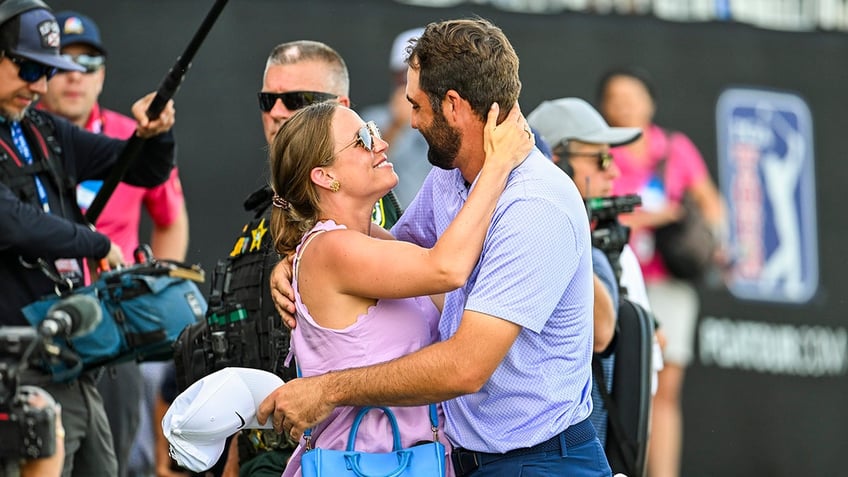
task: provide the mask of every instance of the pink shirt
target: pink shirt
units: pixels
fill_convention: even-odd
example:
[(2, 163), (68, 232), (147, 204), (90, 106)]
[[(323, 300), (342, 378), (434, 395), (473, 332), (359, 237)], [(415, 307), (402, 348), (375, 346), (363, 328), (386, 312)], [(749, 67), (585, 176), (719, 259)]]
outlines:
[[(647, 131), (648, 160), (644, 161), (636, 157), (624, 146), (611, 149), (621, 173), (614, 183), (613, 191), (615, 195), (638, 193), (642, 198), (642, 208), (647, 211), (657, 211), (662, 209), (669, 203), (679, 203), (685, 191), (708, 176), (708, 172), (703, 159), (693, 143), (681, 132), (672, 132), (667, 137), (667, 132), (658, 126), (652, 125)], [(654, 240), (652, 229), (631, 230), (630, 244), (640, 263), (646, 282), (655, 282), (668, 278), (668, 273), (659, 254), (655, 253)], [(659, 162), (664, 156), (666, 159), (664, 183), (659, 180), (655, 171)]]
[[(163, 227), (172, 224), (181, 212), (184, 201), (182, 189), (176, 168), (174, 168), (166, 182), (150, 189), (119, 183), (103, 210), (95, 225), (97, 230), (106, 235), (122, 249), (125, 260), (132, 261), (132, 254), (139, 244), (139, 230), (142, 206), (147, 210), (154, 224)], [(136, 122), (130, 118), (115, 112), (101, 108), (95, 104), (85, 129), (91, 132), (104, 134), (109, 137), (124, 139), (129, 138), (136, 130)], [(80, 187), (78, 191), (78, 201), (84, 211), (95, 197), (91, 187)]]
[[(293, 284), (298, 325), (292, 331), (291, 346), (303, 376), (313, 376), (335, 370), (372, 365), (400, 357), (427, 346), (438, 339), (439, 311), (428, 297), (397, 299), (381, 299), (353, 324), (342, 330), (324, 328), (317, 324), (309, 313), (299, 294), (296, 262)], [(353, 419), (360, 408), (352, 407), (338, 407), (328, 418), (313, 429), (312, 446), (326, 449), (345, 450)], [(362, 419), (356, 439), (355, 449), (372, 452), (389, 452), (392, 447), (392, 436), (388, 420), (380, 410), (372, 410)], [(403, 447), (409, 447), (420, 441), (429, 441), (433, 438), (427, 405), (410, 407), (390, 407), (397, 419)], [(282, 477), (300, 476), (300, 458), (304, 450), (302, 439)], [(331, 221), (318, 223), (305, 238), (320, 232), (346, 228)], [(444, 416), (439, 405), (439, 438), (449, 454), (451, 448), (444, 434)], [(452, 467), (447, 459), (447, 476), (453, 476)], [(296, 249), (299, 258), (304, 242)]]

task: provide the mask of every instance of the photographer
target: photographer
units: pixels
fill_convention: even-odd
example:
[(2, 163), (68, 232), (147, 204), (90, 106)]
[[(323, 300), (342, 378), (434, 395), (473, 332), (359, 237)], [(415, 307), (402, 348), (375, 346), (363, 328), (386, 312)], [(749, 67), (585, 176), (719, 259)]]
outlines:
[[(620, 173), (609, 151), (609, 147), (628, 143), (637, 139), (642, 132), (637, 128), (611, 128), (587, 102), (578, 98), (562, 98), (541, 103), (527, 118), (528, 122), (552, 148), (554, 162), (570, 176), (584, 199), (611, 196), (613, 183)], [(631, 300), (649, 309), (644, 283), (638, 263), (630, 247), (624, 243), (617, 263), (610, 264), (604, 253), (597, 248), (593, 249), (593, 265), (596, 276), (595, 299), (595, 317), (596, 353), (609, 354), (601, 360), (607, 391), (612, 389), (614, 358), (607, 350), (614, 334), (619, 284)], [(592, 419), (602, 443), (606, 444), (607, 426), (607, 412), (598, 389), (598, 381), (593, 381), (593, 404)], [(609, 301), (613, 304), (611, 317), (606, 315), (604, 303)], [(611, 271), (620, 264), (621, 277), (610, 277)], [(606, 286), (600, 289), (597, 285), (599, 279)], [(597, 340), (599, 336), (608, 337), (605, 342)]]
[[(37, 98), (46, 94), (49, 79), (58, 71), (80, 71), (84, 68), (59, 56), (59, 26), (42, 1), (0, 2), (2, 17), (0, 28), (0, 141), (3, 145), (0, 164), (0, 283), (5, 297), (0, 302), (0, 324), (7, 326), (28, 325), (20, 309), (44, 296), (82, 283), (83, 258), (98, 260), (105, 258), (112, 266), (124, 262), (120, 249), (105, 236), (89, 228), (76, 205), (75, 187), (79, 181), (106, 178), (126, 142), (82, 131), (66, 121), (31, 107)], [(51, 384), (45, 388), (61, 403), (66, 431), (63, 475), (116, 475), (117, 463), (101, 398), (94, 385), (94, 378), (87, 373), (69, 382)], [(137, 186), (154, 186), (166, 180), (174, 163), (174, 140), (169, 131), (174, 123), (174, 108), (170, 102), (158, 119), (150, 121), (144, 114), (155, 95), (151, 93), (134, 104), (132, 110), (137, 122), (136, 136), (146, 138), (140, 154), (145, 160), (136, 161), (128, 170), (124, 180)]]

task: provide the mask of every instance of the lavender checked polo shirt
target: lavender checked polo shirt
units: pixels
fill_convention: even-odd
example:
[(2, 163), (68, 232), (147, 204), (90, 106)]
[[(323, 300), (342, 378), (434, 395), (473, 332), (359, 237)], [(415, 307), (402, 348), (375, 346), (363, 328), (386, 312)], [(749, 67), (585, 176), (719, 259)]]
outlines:
[[(458, 329), (464, 309), (476, 311), (518, 324), (523, 328), (507, 355), (480, 391), (445, 402), (446, 433), (455, 445), (475, 451), (499, 453), (540, 443), (587, 418), (591, 412), (592, 305), (593, 301), (591, 250), (589, 225), (582, 199), (572, 181), (535, 148), (526, 160), (511, 173), (488, 230), (481, 256), (465, 286), (447, 294), (439, 328), (441, 339), (448, 339)], [(415, 199), (392, 230), (396, 238), (431, 248), (465, 202), (469, 191), (459, 170), (432, 169)]]

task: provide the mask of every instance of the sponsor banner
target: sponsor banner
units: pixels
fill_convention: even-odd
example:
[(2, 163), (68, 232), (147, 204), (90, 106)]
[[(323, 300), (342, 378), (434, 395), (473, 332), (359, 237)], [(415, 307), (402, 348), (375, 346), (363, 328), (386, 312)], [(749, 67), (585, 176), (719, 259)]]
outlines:
[(700, 321), (698, 333), (700, 363), (706, 366), (715, 366), (720, 368), (745, 370), (763, 373), (804, 377), (820, 377), (844, 375), (848, 366), (848, 331), (843, 327), (832, 328), (823, 326), (795, 325), (736, 320), (708, 316)]
[(716, 110), (720, 190), (728, 207), (729, 250), (732, 266), (727, 285), (732, 294), (741, 299), (783, 303), (805, 303), (817, 291), (819, 278), (812, 123), (810, 111), (803, 99), (791, 93), (738, 88), (725, 90), (719, 98)]

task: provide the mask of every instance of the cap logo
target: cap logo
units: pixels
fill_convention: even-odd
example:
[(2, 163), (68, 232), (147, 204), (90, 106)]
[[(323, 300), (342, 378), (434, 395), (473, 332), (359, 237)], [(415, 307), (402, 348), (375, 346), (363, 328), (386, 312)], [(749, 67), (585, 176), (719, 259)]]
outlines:
[(58, 24), (55, 20), (47, 20), (40, 23), (37, 27), (41, 40), (42, 48), (59, 48), (60, 44), (60, 36)]
[(84, 33), (84, 26), (82, 22), (78, 17), (74, 16), (67, 18), (63, 25), (63, 33), (67, 35), (72, 34), (76, 34), (80, 35)]

